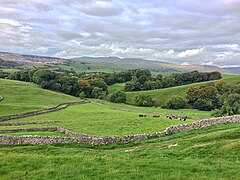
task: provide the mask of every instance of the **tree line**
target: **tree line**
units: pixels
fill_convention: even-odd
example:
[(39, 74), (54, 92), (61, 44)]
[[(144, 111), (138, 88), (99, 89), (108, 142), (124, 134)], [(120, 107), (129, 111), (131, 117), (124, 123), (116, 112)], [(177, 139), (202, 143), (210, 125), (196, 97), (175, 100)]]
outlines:
[(200, 86), (193, 86), (189, 88), (187, 92), (186, 97), (176, 96), (174, 96), (166, 102), (165, 108), (172, 109), (192, 108), (202, 110), (209, 111), (214, 110), (213, 113), (214, 116), (231, 115), (236, 114), (240, 114), (240, 82), (234, 85), (229, 85), (226, 81), (222, 80), (219, 80), (221, 81), (208, 83)]
[(201, 72), (195, 71), (183, 73), (175, 73), (165, 77), (161, 74), (160, 74), (155, 77), (152, 76), (149, 70), (142, 70), (134, 75), (131, 81), (127, 82), (124, 89), (126, 91), (136, 91), (151, 90), (165, 88), (178, 86), (183, 85), (200, 82), (215, 80), (221, 79), (221, 73), (217, 72), (218, 71), (210, 72)]
[(30, 70), (26, 70), (14, 72), (9, 75), (9, 79), (17, 80), (36, 83), (37, 84), (41, 86), (42, 88), (60, 92), (71, 95), (92, 98), (101, 98), (101, 96), (105, 96), (107, 93), (107, 85), (101, 76), (95, 75), (81, 77), (71, 76), (66, 74), (54, 72), (49, 70), (39, 69), (34, 69)]

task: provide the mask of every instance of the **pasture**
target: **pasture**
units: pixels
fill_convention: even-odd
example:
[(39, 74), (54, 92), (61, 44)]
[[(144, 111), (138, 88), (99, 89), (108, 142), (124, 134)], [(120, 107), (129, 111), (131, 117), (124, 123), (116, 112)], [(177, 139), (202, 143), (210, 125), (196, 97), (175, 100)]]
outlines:
[(79, 101), (79, 98), (60, 93), (55, 92), (43, 89), (42, 89), (35, 84), (11, 80), (7, 80), (3, 79), (0, 78), (0, 95), (3, 96), (4, 100), (0, 102), (0, 116), (5, 115), (21, 113), (50, 107), (54, 106), (58, 104), (66, 102)]
[(137, 142), (126, 145), (95, 146), (78, 144), (66, 144), (44, 145), (36, 146), (30, 145), (0, 146), (0, 172), (2, 180), (9, 179), (97, 179), (186, 179), (240, 179), (240, 173), (239, 171), (240, 167), (239, 142), (240, 124), (230, 124), (228, 125), (220, 125), (197, 130), (180, 133), (175, 134), (157, 139), (153, 139), (141, 142)]
[[(76, 105), (70, 106), (62, 110), (41, 115), (24, 118), (9, 121), (7, 122), (31, 121), (54, 120), (58, 120), (62, 122), (51, 124), (52, 125), (45, 124), (40, 127), (51, 126), (59, 126), (76, 132), (83, 133), (91, 135), (98, 135), (102, 136), (107, 135), (125, 135), (134, 134), (151, 133), (163, 130), (168, 127), (172, 125), (190, 123), (194, 121), (189, 119), (185, 122), (176, 119), (172, 120), (167, 119), (164, 114), (159, 118), (153, 118), (151, 113), (146, 116), (148, 117), (140, 118), (138, 112), (130, 112), (118, 110), (114, 110), (109, 108), (89, 103), (90, 104)], [(37, 127), (37, 125), (26, 125), (17, 127), (12, 126), (9, 128), (20, 128)]]
[[(126, 145), (120, 144), (96, 146), (84, 144), (63, 144), (41, 145), (11, 145), (13, 146), (0, 145), (0, 171), (1, 179), (95, 179), (150, 179), (193, 179), (239, 179), (240, 175), (239, 170), (240, 166), (239, 159), (240, 124), (225, 124), (174, 134), (159, 138), (150, 139), (145, 141), (133, 142)], [(120, 136), (132, 134), (152, 133), (157, 131), (161, 131), (172, 125), (191, 123), (196, 120), (189, 119), (185, 122), (176, 119), (170, 120), (166, 118), (165, 114), (179, 114), (185, 116), (192, 116), (204, 118), (210, 117), (210, 112), (194, 110), (169, 110), (151, 107), (139, 107), (123, 104), (116, 104), (101, 100), (91, 99), (92, 103), (77, 105), (73, 105), (61, 110), (45, 114), (12, 120), (6, 122), (21, 122), (55, 120), (59, 120), (60, 122), (55, 123), (14, 126), (0, 126), (0, 130), (9, 129), (28, 128), (51, 127), (59, 126), (77, 132), (101, 136), (112, 135), (116, 135)], [(5, 98), (0, 103), (0, 115), (14, 114), (50, 107), (64, 102), (79, 101), (81, 100), (78, 98), (42, 89), (31, 83), (27, 83), (0, 79), (0, 94)], [(29, 135), (52, 136), (67, 136), (54, 131), (34, 131), (32, 132), (0, 133), (0, 135), (12, 135), (16, 136)], [(153, 114), (159, 114), (160, 118), (152, 118)], [(139, 114), (146, 114), (148, 117), (139, 117)]]

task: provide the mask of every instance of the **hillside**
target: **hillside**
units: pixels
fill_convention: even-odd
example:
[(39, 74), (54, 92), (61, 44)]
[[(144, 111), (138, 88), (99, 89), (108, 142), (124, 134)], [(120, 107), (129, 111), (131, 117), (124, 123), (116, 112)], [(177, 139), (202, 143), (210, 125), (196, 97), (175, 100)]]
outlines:
[(165, 62), (159, 61), (148, 60), (137, 58), (121, 58), (121, 59), (117, 57), (100, 57), (96, 58), (88, 57), (81, 57), (77, 58), (71, 59), (72, 60), (83, 62), (87, 62), (95, 65), (102, 66), (107, 66), (114, 69), (117, 67), (124, 69), (139, 68), (146, 68), (156, 72), (164, 72), (169, 73), (187, 71), (191, 71), (196, 70), (204, 72), (217, 71), (222, 72), (226, 72), (226, 71), (220, 68), (214, 66), (196, 65), (182, 65)]
[[(151, 90), (147, 91), (143, 91), (127, 92), (127, 103), (132, 104), (134, 104), (134, 98), (137, 94), (142, 93), (151, 95), (156, 102), (158, 106), (163, 106), (167, 100), (171, 98), (174, 95), (180, 95), (185, 96), (188, 88), (195, 85), (199, 85), (204, 84), (209, 82), (200, 82), (202, 83), (197, 83), (186, 85), (168, 88), (163, 89)], [(227, 75), (223, 75), (223, 79), (227, 81), (230, 84), (234, 84), (240, 81), (240, 75), (229, 75), (225, 74)], [(112, 93), (113, 89), (120, 89), (124, 86), (122, 85), (116, 84), (114, 88), (114, 84), (110, 89)]]
[(75, 101), (79, 101), (79, 98), (74, 97), (64, 94), (51, 91), (42, 89), (35, 84), (17, 81), (2, 79), (0, 77), (0, 95), (3, 96), (4, 100), (0, 102), (0, 115), (4, 115), (20, 113), (54, 106), (61, 103)]
[[(220, 125), (197, 130), (179, 133), (157, 139), (153, 139), (142, 142), (137, 142), (126, 145), (97, 146), (77, 144), (66, 144), (44, 145), (38, 146), (30, 145), (0, 146), (0, 152), (1, 180), (21, 178), (32, 179), (94, 179), (97, 177), (101, 179), (149, 179), (150, 175), (152, 179), (224, 179), (240, 179), (240, 165), (238, 161), (239, 157), (240, 140), (239, 136), (240, 130), (240, 124), (229, 124), (227, 125)], [(21, 162), (21, 167), (18, 163)]]
[(35, 62), (40, 63), (38, 62), (47, 63), (60, 63), (64, 61), (64, 59), (52, 57), (43, 56), (31, 55), (22, 54), (6, 52), (0, 52), (0, 58), (7, 61), (24, 62), (30, 62), (37, 63)]

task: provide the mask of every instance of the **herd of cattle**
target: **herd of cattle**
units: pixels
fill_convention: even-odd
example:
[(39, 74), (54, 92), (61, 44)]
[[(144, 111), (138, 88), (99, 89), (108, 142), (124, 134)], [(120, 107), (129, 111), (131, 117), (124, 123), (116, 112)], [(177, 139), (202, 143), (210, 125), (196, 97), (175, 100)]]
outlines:
[[(171, 115), (166, 115), (167, 118), (171, 120), (173, 119), (177, 119), (181, 121), (186, 121), (187, 119), (187, 117), (186, 116), (182, 116), (173, 114)], [(139, 117), (147, 117), (147, 115), (145, 114), (139, 114)], [(159, 118), (161, 116), (159, 115), (154, 115), (151, 117), (155, 118)]]

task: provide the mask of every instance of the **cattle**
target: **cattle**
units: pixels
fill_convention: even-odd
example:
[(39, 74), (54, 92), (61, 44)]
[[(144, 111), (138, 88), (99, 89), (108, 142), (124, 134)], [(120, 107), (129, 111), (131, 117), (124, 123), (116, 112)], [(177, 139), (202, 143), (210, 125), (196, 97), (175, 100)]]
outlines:
[(147, 117), (147, 115), (145, 114), (139, 114), (139, 117)]
[(159, 118), (161, 116), (159, 115), (153, 115), (153, 118)]

